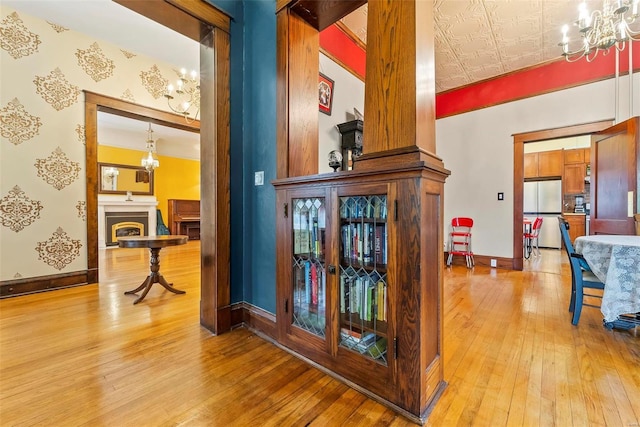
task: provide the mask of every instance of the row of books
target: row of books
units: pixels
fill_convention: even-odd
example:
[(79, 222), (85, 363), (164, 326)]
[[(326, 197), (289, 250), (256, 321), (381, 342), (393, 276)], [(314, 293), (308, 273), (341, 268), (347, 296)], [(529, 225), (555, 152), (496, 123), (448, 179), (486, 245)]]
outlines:
[(294, 254), (310, 254), (316, 257), (320, 257), (324, 254), (325, 248), (325, 234), (326, 223), (324, 205), (314, 212), (318, 215), (312, 215), (313, 211), (295, 211), (293, 215), (293, 248)]
[(367, 355), (375, 359), (381, 358), (386, 354), (387, 348), (387, 338), (379, 336), (372, 332), (368, 332), (361, 333), (352, 329), (345, 328), (341, 328), (341, 345)]
[(349, 277), (345, 275), (340, 275), (340, 309), (341, 313), (351, 313), (359, 315), (360, 320), (367, 321), (387, 321), (387, 287), (383, 280), (374, 281), (370, 276), (363, 276)]
[(340, 217), (344, 219), (349, 218), (374, 218), (387, 219), (387, 200), (385, 195), (374, 195), (372, 196), (346, 197), (342, 197), (340, 201)]
[(370, 263), (383, 264), (387, 264), (387, 236), (385, 224), (363, 223), (356, 223), (352, 224), (345, 224), (341, 226), (342, 257), (356, 261), (362, 264)]
[(294, 293), (294, 301), (299, 307), (303, 306), (312, 312), (317, 312), (319, 306), (324, 311), (326, 288), (326, 275), (324, 267), (320, 264), (309, 261), (305, 261), (302, 266), (294, 268), (294, 278), (295, 282)]

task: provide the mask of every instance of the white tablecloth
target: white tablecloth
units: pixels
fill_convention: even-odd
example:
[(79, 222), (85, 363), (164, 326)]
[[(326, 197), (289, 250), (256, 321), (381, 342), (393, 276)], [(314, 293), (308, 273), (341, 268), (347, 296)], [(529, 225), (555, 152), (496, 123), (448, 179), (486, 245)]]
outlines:
[(578, 237), (575, 242), (575, 252), (582, 254), (594, 273), (605, 285), (601, 310), (607, 323), (614, 321), (622, 314), (631, 314), (640, 312), (640, 236), (602, 235)]

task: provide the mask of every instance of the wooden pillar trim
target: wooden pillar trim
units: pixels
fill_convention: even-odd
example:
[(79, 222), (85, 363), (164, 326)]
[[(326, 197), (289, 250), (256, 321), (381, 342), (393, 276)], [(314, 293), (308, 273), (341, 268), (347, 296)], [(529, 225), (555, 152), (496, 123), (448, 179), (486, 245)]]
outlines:
[(230, 132), (229, 128), (230, 116), (230, 71), (228, 59), (230, 54), (230, 44), (229, 35), (222, 31), (214, 30), (203, 36), (201, 42), (200, 69), (201, 77), (201, 115), (210, 119), (202, 123), (201, 136), (201, 253), (202, 260), (200, 316), (202, 325), (214, 333), (219, 334), (230, 330), (231, 323), (230, 298), (230, 189)]
[(364, 128), (364, 154), (379, 153), (401, 148), (414, 147), (425, 153), (435, 153), (435, 102), (433, 20), (433, 1), (376, 2), (369, 2), (367, 45), (367, 55), (365, 97), (365, 112), (367, 119)]
[(289, 18), (289, 12), (287, 8), (278, 13), (276, 17), (277, 37), (277, 59), (276, 70), (277, 88), (276, 113), (277, 117), (276, 130), (276, 144), (277, 154), (276, 177), (279, 179), (285, 178), (289, 176), (289, 132), (289, 104), (288, 100), (289, 88), (289, 48), (288, 50), (289, 28), (288, 24)]
[(218, 9), (213, 5), (203, 0), (193, 1), (195, 0), (164, 0), (167, 2), (184, 11), (202, 22), (213, 26), (218, 29), (228, 33), (230, 32), (230, 16)]

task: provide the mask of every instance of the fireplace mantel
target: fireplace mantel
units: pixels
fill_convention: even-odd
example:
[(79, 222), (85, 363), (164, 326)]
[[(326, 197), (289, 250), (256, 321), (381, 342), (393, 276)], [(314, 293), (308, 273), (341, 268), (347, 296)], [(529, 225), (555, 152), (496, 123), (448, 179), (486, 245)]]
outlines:
[(103, 249), (107, 248), (105, 239), (106, 227), (105, 212), (147, 212), (148, 220), (148, 236), (156, 236), (156, 211), (158, 203), (157, 199), (153, 196), (134, 196), (132, 201), (125, 200), (126, 196), (108, 195), (98, 195), (98, 245), (99, 249)]

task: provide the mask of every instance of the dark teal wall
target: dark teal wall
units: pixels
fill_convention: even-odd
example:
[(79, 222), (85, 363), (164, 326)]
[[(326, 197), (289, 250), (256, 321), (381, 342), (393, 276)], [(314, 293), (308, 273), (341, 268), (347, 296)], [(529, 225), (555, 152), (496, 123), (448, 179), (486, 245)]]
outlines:
[[(245, 279), (244, 300), (275, 314), (275, 265), (276, 261), (275, 246), (275, 191), (270, 183), (276, 176), (276, 29), (275, 0), (250, 0), (244, 2), (244, 21), (245, 25), (244, 42), (244, 139), (246, 172), (245, 177), (245, 201), (248, 207), (245, 233), (250, 247), (245, 249), (246, 259), (244, 275)], [(264, 171), (265, 186), (254, 186), (254, 171)]]
[[(231, 125), (230, 129), (231, 147), (231, 303), (246, 301), (275, 314), (275, 192), (270, 182), (276, 175), (276, 31), (275, 0), (250, 0), (246, 1), (208, 0), (232, 16), (231, 31)], [(255, 171), (264, 171), (265, 185), (254, 187), (254, 175)]]

